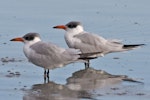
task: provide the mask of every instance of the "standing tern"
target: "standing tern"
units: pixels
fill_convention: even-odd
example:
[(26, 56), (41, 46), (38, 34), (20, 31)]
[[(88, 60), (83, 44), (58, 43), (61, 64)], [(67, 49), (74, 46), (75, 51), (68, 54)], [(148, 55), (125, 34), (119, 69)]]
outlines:
[[(80, 49), (82, 53), (97, 52), (99, 52), (99, 54), (95, 54), (94, 53), (93, 58), (95, 58), (106, 55), (106, 54), (116, 52), (120, 52), (134, 49), (143, 45), (145, 44), (137, 44), (125, 45), (123, 44), (119, 41), (115, 39), (113, 40), (108, 40), (96, 34), (94, 34), (84, 31), (84, 29), (81, 23), (76, 21), (72, 21), (68, 23), (65, 25), (61, 25), (55, 26), (52, 28), (63, 29), (66, 31), (65, 36), (65, 40), (67, 44), (70, 48)], [(89, 67), (89, 59), (87, 59), (88, 63), (85, 63), (85, 67)]]
[[(44, 77), (50, 78), (49, 77), (49, 69), (55, 69), (53, 68), (63, 67), (64, 65), (78, 61), (80, 61), (82, 62), (83, 60), (80, 60), (85, 57), (81, 55), (81, 51), (78, 49), (70, 49), (72, 48), (66, 49), (62, 48), (52, 43), (45, 42), (41, 41), (40, 35), (37, 33), (28, 33), (22, 37), (19, 37), (11, 39), (10, 41), (19, 41), (24, 43), (25, 44), (23, 48), (24, 53), (26, 57), (27, 57), (29, 61), (36, 65), (44, 68)], [(45, 71), (48, 70), (47, 72)]]

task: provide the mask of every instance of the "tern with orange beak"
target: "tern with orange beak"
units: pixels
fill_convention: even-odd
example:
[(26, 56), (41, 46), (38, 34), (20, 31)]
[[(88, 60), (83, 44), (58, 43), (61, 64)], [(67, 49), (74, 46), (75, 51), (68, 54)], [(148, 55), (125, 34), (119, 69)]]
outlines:
[[(55, 68), (62, 67), (70, 63), (76, 62), (79, 61), (83, 62), (82, 61), (86, 62), (83, 60), (81, 60), (81, 51), (78, 49), (70, 49), (72, 48), (66, 49), (62, 48), (54, 44), (49, 42), (45, 42), (41, 41), (40, 35), (37, 33), (28, 33), (22, 37), (15, 38), (10, 40), (11, 41), (16, 41), (23, 42), (24, 44), (23, 50), (25, 55), (28, 59), (28, 60), (34, 64), (43, 68), (44, 68), (44, 76), (48, 77), (49, 79), (49, 69), (53, 69)], [(47, 72), (45, 71), (48, 70)]]
[[(84, 29), (81, 23), (76, 21), (73, 21), (68, 23), (65, 25), (61, 25), (55, 26), (52, 28), (63, 29), (66, 31), (65, 36), (66, 43), (67, 43), (70, 48), (80, 49), (82, 53), (97, 52), (99, 52), (99, 54), (95, 54), (94, 53), (93, 58), (95, 58), (106, 55), (106, 54), (115, 52), (119, 52), (131, 50), (139, 47), (145, 44), (137, 44), (125, 45), (123, 44), (119, 41), (115, 39), (111, 40), (108, 40), (98, 35), (94, 34), (84, 31)], [(88, 63), (85, 63), (85, 67), (89, 67), (89, 59), (87, 59)]]

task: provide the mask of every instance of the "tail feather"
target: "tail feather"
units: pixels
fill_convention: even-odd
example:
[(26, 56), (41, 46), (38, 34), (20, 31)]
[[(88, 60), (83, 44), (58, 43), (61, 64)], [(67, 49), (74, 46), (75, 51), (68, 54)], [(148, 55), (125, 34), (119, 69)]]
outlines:
[(135, 44), (133, 45), (123, 45), (123, 49), (134, 49), (142, 46), (146, 44)]

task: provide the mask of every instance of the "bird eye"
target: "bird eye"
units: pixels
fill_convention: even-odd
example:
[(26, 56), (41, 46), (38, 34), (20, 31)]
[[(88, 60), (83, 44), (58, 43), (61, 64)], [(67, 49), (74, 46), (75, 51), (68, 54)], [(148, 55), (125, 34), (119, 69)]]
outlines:
[(29, 38), (30, 37), (25, 37), (25, 40), (28, 40)]
[(68, 27), (71, 28), (75, 28), (77, 26), (73, 24), (69, 24)]
[(69, 28), (72, 28), (72, 25), (68, 25)]
[(34, 39), (34, 37), (24, 37), (26, 38), (24, 39), (29, 41)]

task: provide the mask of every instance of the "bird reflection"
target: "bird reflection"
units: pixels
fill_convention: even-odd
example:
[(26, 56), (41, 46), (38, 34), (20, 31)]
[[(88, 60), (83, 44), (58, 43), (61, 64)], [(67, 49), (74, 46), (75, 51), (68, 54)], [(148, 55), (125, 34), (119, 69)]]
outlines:
[(27, 92), (27, 96), (26, 94), (23, 98), (23, 100), (79, 100), (79, 98), (91, 98), (91, 94), (87, 93), (89, 92), (84, 91), (80, 90), (82, 91), (75, 91), (70, 89), (65, 85), (57, 84), (53, 82), (48, 82), (50, 83), (43, 84), (39, 84), (33, 85), (32, 89)]
[(102, 70), (96, 70), (92, 68), (86, 68), (88, 69), (78, 71), (74, 73), (73, 73), (71, 77), (67, 79), (67, 84), (66, 84), (70, 89), (75, 90), (86, 90), (84, 91), (92, 90), (105, 87), (112, 85), (117, 84), (121, 82), (125, 79), (128, 79), (128, 77), (124, 75), (113, 75), (106, 72)]
[(82, 98), (88, 99), (92, 99), (93, 98), (93, 94), (91, 91), (99, 89), (113, 85), (119, 84), (120, 83), (124, 80), (128, 79), (126, 80), (130, 80), (128, 81), (133, 80), (124, 75), (112, 75), (104, 71), (100, 70), (96, 70), (92, 68), (86, 68), (88, 69), (81, 70), (73, 73), (72, 76), (67, 79), (67, 83), (63, 85), (62, 84), (58, 84), (54, 82), (50, 81), (48, 83), (42, 84), (36, 84), (31, 87), (33, 88), (29, 90), (23, 98), (23, 100), (78, 100)]

